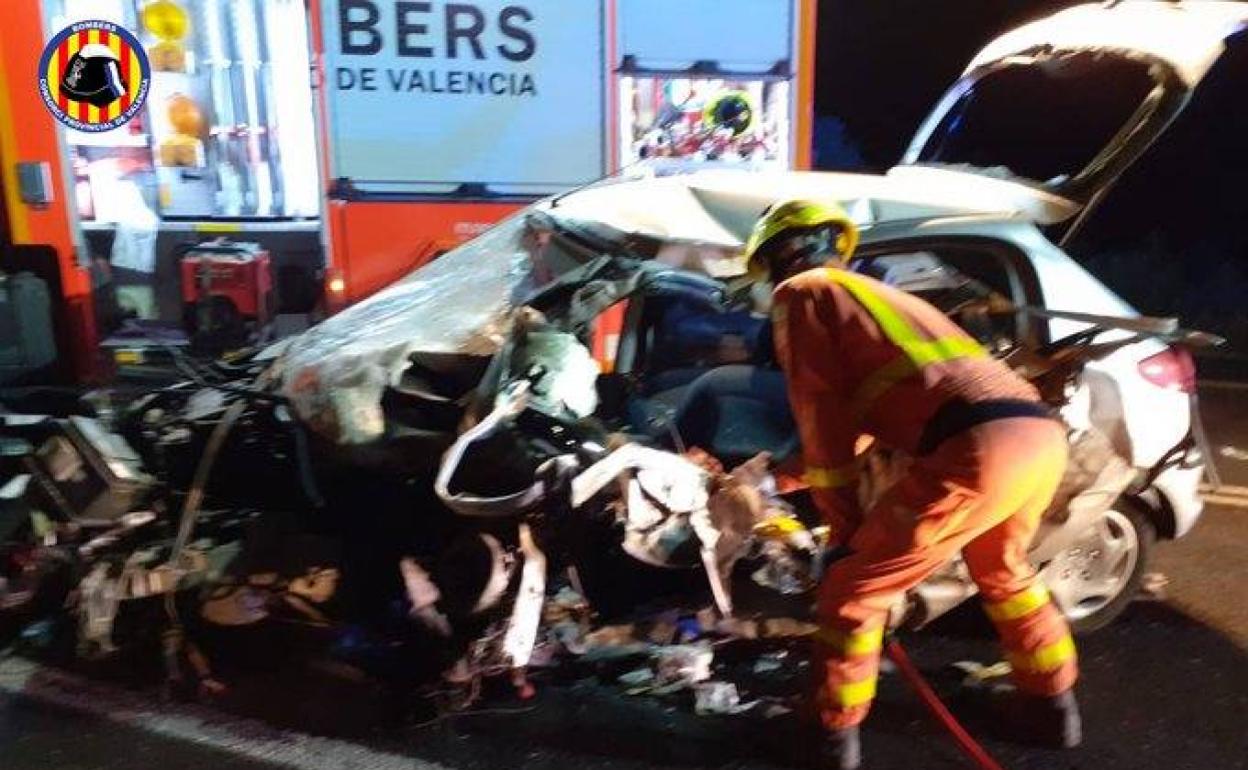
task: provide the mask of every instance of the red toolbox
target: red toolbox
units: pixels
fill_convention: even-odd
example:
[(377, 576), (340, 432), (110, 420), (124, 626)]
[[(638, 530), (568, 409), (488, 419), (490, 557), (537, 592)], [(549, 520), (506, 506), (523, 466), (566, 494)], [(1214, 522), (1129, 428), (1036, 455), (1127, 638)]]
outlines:
[(243, 344), (263, 331), (272, 319), (273, 280), (270, 254), (257, 244), (219, 240), (196, 245), (187, 250), (181, 261), (181, 286), (186, 324), (193, 339), (213, 340), (212, 347)]

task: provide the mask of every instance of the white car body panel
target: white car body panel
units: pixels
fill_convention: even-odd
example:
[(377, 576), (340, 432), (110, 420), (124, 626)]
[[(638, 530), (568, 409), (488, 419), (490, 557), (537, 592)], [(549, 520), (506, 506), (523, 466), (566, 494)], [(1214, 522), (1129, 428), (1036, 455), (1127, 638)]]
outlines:
[(590, 187), (543, 205), (554, 215), (602, 224), (624, 233), (634, 233), (671, 241), (700, 243), (729, 248), (741, 248), (761, 211), (774, 203), (796, 197), (835, 200), (843, 205), (861, 228), (881, 222), (930, 219), (943, 216), (990, 213), (1007, 217), (1018, 216), (1043, 224), (1065, 220), (1079, 208), (1059, 197), (1026, 184), (942, 169), (912, 167), (893, 169), (886, 175), (810, 172), (759, 172), (739, 169), (711, 168), (675, 176), (647, 177)]
[[(1137, 363), (1166, 349), (1163, 343), (1147, 339), (1123, 348), (1102, 360), (1090, 363), (1085, 377), (1092, 392), (1090, 415), (1092, 423), (1112, 439), (1118, 452), (1140, 469), (1149, 469), (1186, 436), (1191, 424), (1188, 393), (1159, 387), (1141, 377)], [(1028, 223), (1016, 220), (972, 222), (957, 219), (945, 222), (930, 222), (916, 229), (916, 234), (980, 235), (1010, 242), (1026, 253), (1039, 281), (1044, 308), (1112, 316), (1135, 317), (1138, 312), (1087, 272)], [(1051, 340), (1060, 339), (1085, 329), (1088, 325), (1059, 318), (1048, 321)], [(1103, 334), (1102, 339), (1126, 336), (1126, 331)]]
[(1177, 539), (1186, 535), (1192, 528), (1203, 512), (1204, 502), (1199, 490), (1204, 474), (1203, 462), (1195, 462), (1186, 465), (1173, 467), (1166, 470), (1155, 480), (1154, 485), (1163, 496), (1173, 516), (1174, 524), (1173, 537)]
[[(739, 249), (758, 213), (775, 201), (799, 196), (847, 201), (863, 223), (863, 245), (919, 237), (981, 237), (1007, 242), (1025, 254), (1034, 271), (1046, 309), (1133, 318), (1140, 314), (1041, 234), (1029, 216), (988, 193), (999, 183), (1028, 190), (1024, 186), (949, 170), (923, 176), (921, 185), (911, 173), (878, 175), (789, 172), (765, 174), (726, 170), (707, 170), (682, 175), (609, 184), (570, 195), (549, 212), (556, 216), (598, 223), (623, 234), (642, 235), (674, 243), (703, 242), (727, 249)], [(1188, 394), (1156, 386), (1140, 375), (1139, 362), (1166, 349), (1164, 344), (1146, 338), (1088, 366), (1084, 377), (1089, 393), (1087, 418), (1112, 440), (1117, 451), (1142, 473), (1149, 470), (1186, 437), (1192, 424)], [(1160, 475), (1157, 486), (1175, 515), (1175, 531), (1187, 532), (1204, 507), (1198, 493), (1200, 466), (1193, 470), (1173, 468)], [(1087, 328), (1087, 324), (1061, 319), (1048, 320), (1050, 338), (1056, 340)], [(948, 195), (940, 195), (936, 179), (959, 182)], [(993, 212), (981, 210), (996, 200)], [(1128, 332), (1109, 332), (1104, 339)]]
[[(1227, 38), (1248, 26), (1248, 3), (1213, 0), (1166, 2), (1159, 0), (1132, 0), (1075, 6), (1002, 34), (981, 50), (920, 125), (900, 163), (960, 169), (959, 154), (944, 158), (939, 149), (962, 122), (954, 114), (967, 108), (967, 95), (997, 72), (1008, 69), (1034, 69), (1040, 72), (1071, 57), (1129, 59), (1146, 66), (1155, 83), (1121, 128), (1102, 138), (1107, 143), (1082, 167), (1030, 171), (1040, 178), (1020, 179), (1063, 200), (1077, 212), (1084, 205), (1096, 208), (1103, 193), (1154, 144), (1185, 107), (1197, 87), (1227, 50)], [(991, 151), (974, 159), (975, 173), (1011, 176), (1018, 160), (1002, 156), (994, 159)], [(1043, 121), (1044, 113), (1028, 113), (1029, 105), (1019, 104), (1019, 113)], [(1081, 226), (1081, 220), (1074, 220), (1067, 237)], [(1017, 137), (1015, 146), (1026, 147), (1027, 138)]]
[[(1165, 345), (1154, 340), (1143, 340), (1089, 365), (1089, 379), (1105, 383), (1096, 390), (1092, 411), (1093, 422), (1115, 440), (1116, 448), (1137, 467), (1148, 468), (1155, 464), (1186, 435), (1190, 426), (1189, 395), (1181, 391), (1164, 389), (1144, 379), (1138, 369), (1139, 362), (1165, 350)], [(1030, 256), (1040, 282), (1046, 308), (1108, 315), (1133, 316), (1139, 315), (1130, 305), (1094, 279), (1067, 255), (1031, 228), (1020, 244)], [(1086, 325), (1055, 318), (1048, 323), (1052, 339), (1059, 339), (1082, 330)]]
[(1154, 0), (1129, 0), (1115, 5), (1092, 4), (1073, 7), (1006, 33), (995, 39), (972, 60), (967, 71), (1042, 47), (1058, 50), (1111, 50), (1148, 55), (1169, 63), (1189, 86), (1196, 86), (1224, 51), (1224, 39), (1248, 23), (1248, 3), (1211, 0), (1179, 3), (1161, 2)]

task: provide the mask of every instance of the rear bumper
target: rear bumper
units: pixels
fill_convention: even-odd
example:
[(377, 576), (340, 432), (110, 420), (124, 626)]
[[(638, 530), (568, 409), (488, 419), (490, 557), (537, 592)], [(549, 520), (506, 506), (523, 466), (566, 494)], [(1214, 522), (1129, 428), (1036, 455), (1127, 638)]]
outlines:
[(1192, 448), (1185, 460), (1168, 468), (1154, 479), (1153, 486), (1162, 497), (1173, 516), (1174, 538), (1182, 537), (1192, 528), (1203, 512), (1204, 502), (1199, 490), (1204, 473), (1204, 464), (1199, 451)]

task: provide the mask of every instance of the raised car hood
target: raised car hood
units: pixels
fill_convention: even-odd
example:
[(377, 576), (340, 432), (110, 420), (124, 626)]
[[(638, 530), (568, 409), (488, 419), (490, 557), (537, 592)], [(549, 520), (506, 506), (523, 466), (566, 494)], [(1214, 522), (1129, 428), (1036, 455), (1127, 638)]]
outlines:
[(1199, 0), (1184, 2), (1166, 2), (1162, 0), (1132, 0), (1128, 2), (1088, 4), (1071, 8), (1039, 21), (1022, 26), (995, 39), (972, 60), (966, 72), (1018, 55), (1044, 48), (1059, 50), (1101, 50), (1143, 54), (1168, 63), (1191, 89), (1198, 85), (1224, 51), (1224, 40), (1243, 27), (1248, 18), (1248, 3)]
[(1228, 38), (1248, 26), (1248, 3), (1207, 1), (1173, 2), (1137, 0), (1077, 6), (1004, 34), (983, 48), (921, 126), (901, 162), (905, 165), (950, 167), (1022, 181), (1074, 203), (1073, 212), (1089, 207), (1141, 156), (1183, 110), (1195, 89), (1224, 53)]

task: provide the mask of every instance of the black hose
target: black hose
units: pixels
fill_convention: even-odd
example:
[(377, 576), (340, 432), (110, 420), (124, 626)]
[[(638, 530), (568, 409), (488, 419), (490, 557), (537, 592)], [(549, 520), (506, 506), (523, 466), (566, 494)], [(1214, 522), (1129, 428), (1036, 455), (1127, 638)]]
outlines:
[(213, 389), (252, 400), (261, 401), (277, 404), (288, 404), (288, 399), (282, 395), (229, 384), (209, 382), (185, 354), (175, 348), (170, 347), (166, 349), (172, 354), (175, 365), (184, 376), (202, 387)]
[(293, 434), (297, 472), (304, 495), (315, 508), (324, 508), (326, 504), (317, 484), (311, 463), (307, 434), (301, 423), (294, 421), (291, 429)]

